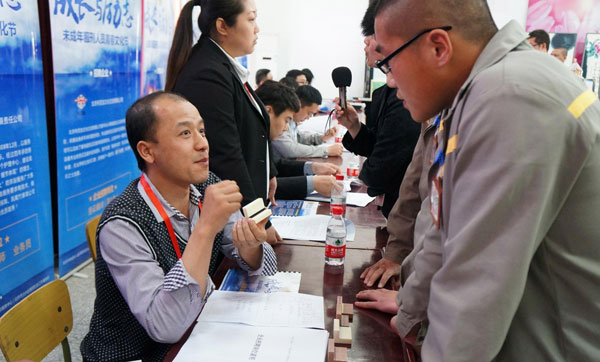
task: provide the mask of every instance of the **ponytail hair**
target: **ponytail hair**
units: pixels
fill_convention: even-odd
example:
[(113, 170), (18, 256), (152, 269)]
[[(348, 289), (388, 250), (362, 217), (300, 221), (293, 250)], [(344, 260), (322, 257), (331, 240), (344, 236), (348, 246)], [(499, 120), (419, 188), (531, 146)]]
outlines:
[(193, 30), (192, 15), (193, 9), (197, 2), (196, 0), (191, 0), (182, 9), (176, 26), (168, 59), (166, 77), (165, 91), (172, 91), (175, 85), (176, 80), (179, 74), (188, 60), (193, 46)]
[(198, 26), (202, 34), (208, 36), (213, 37), (217, 19), (222, 18), (228, 26), (232, 27), (236, 25), (237, 16), (245, 11), (245, 0), (190, 0), (182, 9), (175, 31), (168, 59), (165, 89), (167, 91), (172, 91), (179, 74), (187, 62), (191, 53), (193, 42), (193, 32), (192, 13), (195, 5), (200, 5), (201, 11), (198, 20)]

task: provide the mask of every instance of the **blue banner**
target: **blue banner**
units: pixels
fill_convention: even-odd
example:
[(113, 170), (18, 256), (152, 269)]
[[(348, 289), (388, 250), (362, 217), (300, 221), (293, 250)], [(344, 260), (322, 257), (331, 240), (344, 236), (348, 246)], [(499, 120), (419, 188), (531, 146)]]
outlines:
[(141, 80), (140, 56), (141, 44), (140, 34), (142, 9), (140, 0), (50, 0), (50, 10), (55, 82), (56, 121), (59, 255), (59, 275), (64, 275), (88, 258), (89, 252), (85, 235), (85, 226), (88, 221), (101, 213), (107, 204), (114, 198), (119, 195), (130, 181), (139, 175), (134, 156), (129, 146), (125, 128), (125, 115), (127, 108), (140, 96)]
[(155, 91), (164, 89), (166, 76), (166, 68), (175, 26), (174, 9), (173, 0), (144, 0), (143, 47), (142, 57), (143, 61), (142, 81), (143, 87), (142, 94), (146, 95)]
[(0, 209), (0, 315), (37, 288), (53, 279), (53, 241), (48, 150), (40, 34), (37, 3), (33, 1), (17, 0), (0, 0)]

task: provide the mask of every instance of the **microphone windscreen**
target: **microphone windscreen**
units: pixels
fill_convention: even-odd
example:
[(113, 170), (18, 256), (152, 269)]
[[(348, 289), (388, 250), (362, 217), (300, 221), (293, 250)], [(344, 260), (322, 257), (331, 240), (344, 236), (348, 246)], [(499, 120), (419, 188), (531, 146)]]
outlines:
[(342, 87), (350, 87), (352, 82), (352, 75), (351, 70), (347, 67), (338, 67), (333, 70), (332, 74), (332, 78), (335, 86), (339, 88)]

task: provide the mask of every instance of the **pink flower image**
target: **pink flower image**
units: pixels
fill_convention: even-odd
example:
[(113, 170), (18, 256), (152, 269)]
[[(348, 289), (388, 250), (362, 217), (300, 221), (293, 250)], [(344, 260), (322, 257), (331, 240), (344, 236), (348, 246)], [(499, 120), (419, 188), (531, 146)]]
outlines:
[(578, 33), (575, 51), (575, 57), (581, 64), (585, 43), (586, 33), (600, 33), (600, 2), (593, 0), (530, 0), (529, 4), (527, 20), (527, 31), (531, 31), (537, 29), (543, 29), (551, 33)]

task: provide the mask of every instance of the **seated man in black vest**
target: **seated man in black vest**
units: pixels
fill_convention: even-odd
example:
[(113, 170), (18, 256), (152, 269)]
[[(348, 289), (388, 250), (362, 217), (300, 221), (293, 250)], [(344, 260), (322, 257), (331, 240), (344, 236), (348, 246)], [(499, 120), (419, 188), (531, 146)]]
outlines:
[(170, 93), (158, 92), (137, 100), (126, 113), (126, 125), (129, 141), (143, 174), (129, 185), (104, 211), (97, 230), (96, 290), (97, 294), (89, 333), (82, 342), (81, 350), (84, 361), (124, 361), (129, 360), (162, 361), (172, 344), (180, 339), (197, 318), (203, 306), (214, 287), (211, 278), (224, 254), (252, 275), (261, 274), (274, 274), (277, 270), (275, 253), (266, 241), (265, 220), (259, 224), (243, 218), (239, 211), (243, 197), (234, 181), (221, 181), (209, 171), (209, 146), (205, 136), (203, 120), (195, 107), (182, 97)]

